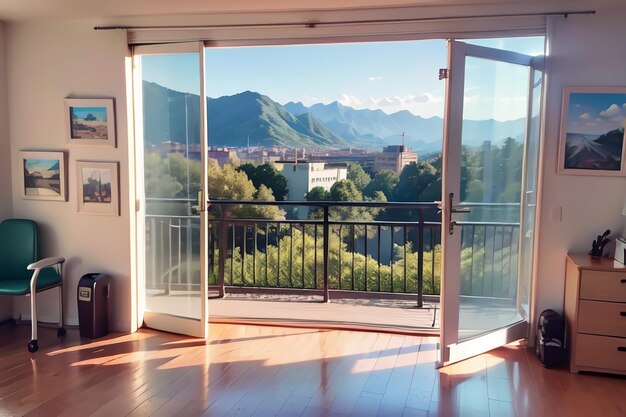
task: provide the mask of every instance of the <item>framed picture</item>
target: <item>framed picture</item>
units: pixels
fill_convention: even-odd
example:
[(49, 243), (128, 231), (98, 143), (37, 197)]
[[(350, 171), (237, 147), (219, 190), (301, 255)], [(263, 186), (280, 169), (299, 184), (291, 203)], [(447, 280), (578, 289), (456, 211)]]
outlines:
[(88, 214), (119, 216), (119, 197), (118, 166), (118, 162), (99, 162), (77, 161), (76, 165), (78, 192), (78, 212)]
[(65, 98), (65, 105), (66, 133), (68, 143), (77, 144), (106, 145), (116, 147), (115, 128), (114, 105), (113, 99), (79, 99)]
[(626, 151), (624, 131), (626, 120), (626, 87), (564, 87), (559, 148), (558, 173), (563, 174), (609, 176), (621, 176), (626, 175)]
[(20, 151), (21, 166), (23, 174), (23, 189), (22, 198), (26, 199), (39, 200), (66, 201), (66, 187), (65, 152), (54, 152)]

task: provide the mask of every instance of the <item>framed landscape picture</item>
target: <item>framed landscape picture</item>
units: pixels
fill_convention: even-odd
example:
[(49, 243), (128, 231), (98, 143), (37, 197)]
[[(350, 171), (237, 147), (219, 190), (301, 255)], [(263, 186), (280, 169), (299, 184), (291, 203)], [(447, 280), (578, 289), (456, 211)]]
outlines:
[(54, 152), (20, 151), (21, 166), (23, 174), (23, 189), (22, 198), (26, 199), (39, 200), (66, 201), (66, 183), (65, 156), (64, 152)]
[(558, 173), (563, 174), (610, 176), (621, 176), (626, 175), (626, 151), (624, 129), (626, 122), (626, 87), (564, 87), (559, 149)]
[(78, 191), (78, 212), (88, 214), (119, 216), (119, 197), (118, 166), (118, 162), (97, 162), (77, 161), (76, 164)]
[(65, 104), (66, 134), (68, 143), (116, 146), (115, 130), (114, 109), (113, 99), (81, 99), (65, 98)]

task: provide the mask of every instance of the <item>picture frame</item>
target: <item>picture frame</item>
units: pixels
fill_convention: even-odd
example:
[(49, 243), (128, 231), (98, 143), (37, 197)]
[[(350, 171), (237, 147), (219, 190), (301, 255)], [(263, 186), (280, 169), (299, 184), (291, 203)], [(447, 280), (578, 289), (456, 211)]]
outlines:
[(67, 142), (72, 144), (89, 145), (104, 145), (116, 147), (114, 100), (105, 98), (97, 99), (86, 99), (66, 98), (64, 101), (65, 106), (66, 136)]
[(67, 179), (65, 167), (65, 152), (61, 151), (20, 151), (20, 155), (22, 174), (22, 198), (32, 200), (67, 201), (66, 185), (67, 187)]
[(81, 214), (86, 214), (120, 216), (119, 197), (119, 162), (114, 162), (76, 161), (77, 185), (77, 194), (78, 212)]
[(626, 176), (626, 138), (624, 134), (624, 128), (626, 124), (626, 87), (564, 87), (563, 95), (559, 141), (558, 174), (601, 176)]

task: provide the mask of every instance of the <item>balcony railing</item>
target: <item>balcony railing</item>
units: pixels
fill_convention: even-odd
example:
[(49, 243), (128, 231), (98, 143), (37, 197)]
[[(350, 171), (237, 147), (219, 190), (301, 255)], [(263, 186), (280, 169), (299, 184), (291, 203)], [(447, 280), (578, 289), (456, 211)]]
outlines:
[[(424, 220), (435, 218), (437, 208), (434, 203), (310, 202), (211, 201), (212, 207), (219, 207), (220, 217), (209, 220), (208, 243), (209, 284), (223, 295), (226, 289), (245, 288), (252, 290), (265, 289), (272, 292), (292, 290), (318, 294), (328, 301), (330, 291), (343, 291), (354, 296), (384, 296), (388, 294), (410, 294), (416, 297), (417, 305), (422, 307), (423, 295), (438, 295), (440, 287), (440, 222)], [(517, 287), (517, 256), (520, 224), (509, 222), (462, 222), (462, 294), (488, 297), (515, 298)], [(157, 292), (198, 291), (200, 279), (198, 263), (194, 257), (199, 252), (200, 236), (200, 223), (198, 215), (148, 215), (146, 219), (147, 257), (147, 290)], [(319, 219), (285, 220), (234, 218), (229, 209), (243, 205), (293, 207), (309, 206), (322, 212)], [(401, 221), (351, 221), (332, 219), (333, 208), (364, 207), (393, 211), (402, 210), (406, 217)], [(188, 200), (176, 200), (185, 205)]]

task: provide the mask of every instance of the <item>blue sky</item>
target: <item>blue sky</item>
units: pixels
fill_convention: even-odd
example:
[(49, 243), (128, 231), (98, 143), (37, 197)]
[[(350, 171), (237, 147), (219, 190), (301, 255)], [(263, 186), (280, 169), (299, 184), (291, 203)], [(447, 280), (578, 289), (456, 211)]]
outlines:
[(590, 93), (572, 93), (569, 95), (568, 118), (567, 133), (576, 133), (600, 135), (614, 129), (624, 128), (626, 117), (626, 94), (618, 94)]
[[(405, 110), (424, 117), (443, 116), (445, 83), (438, 80), (438, 69), (446, 66), (447, 53), (445, 40), (431, 40), (425, 41), (383, 42), (267, 47), (209, 48), (206, 53), (207, 94), (211, 97), (235, 94), (247, 90), (259, 92), (282, 104), (292, 101), (299, 101), (307, 105), (337, 101), (345, 105), (356, 108), (380, 109), (388, 113)], [(507, 89), (516, 74), (507, 74), (511, 71), (487, 71), (479, 67), (474, 73), (483, 75), (468, 79), (467, 94), (470, 98), (463, 117), (474, 120), (492, 118), (503, 120), (521, 117), (525, 108), (514, 103), (527, 91)], [(187, 55), (157, 56), (143, 57), (143, 78), (179, 91), (198, 93), (200, 83), (197, 76), (198, 60), (196, 53)], [(543, 38), (471, 41), (486, 46), (505, 48), (535, 55), (543, 51)], [(499, 73), (498, 93), (505, 101), (496, 103), (481, 95), (493, 95), (493, 88), (488, 85), (494, 78)]]
[(97, 120), (106, 122), (107, 118), (106, 107), (72, 107), (72, 112), (80, 118), (84, 119), (88, 114), (92, 114)]

